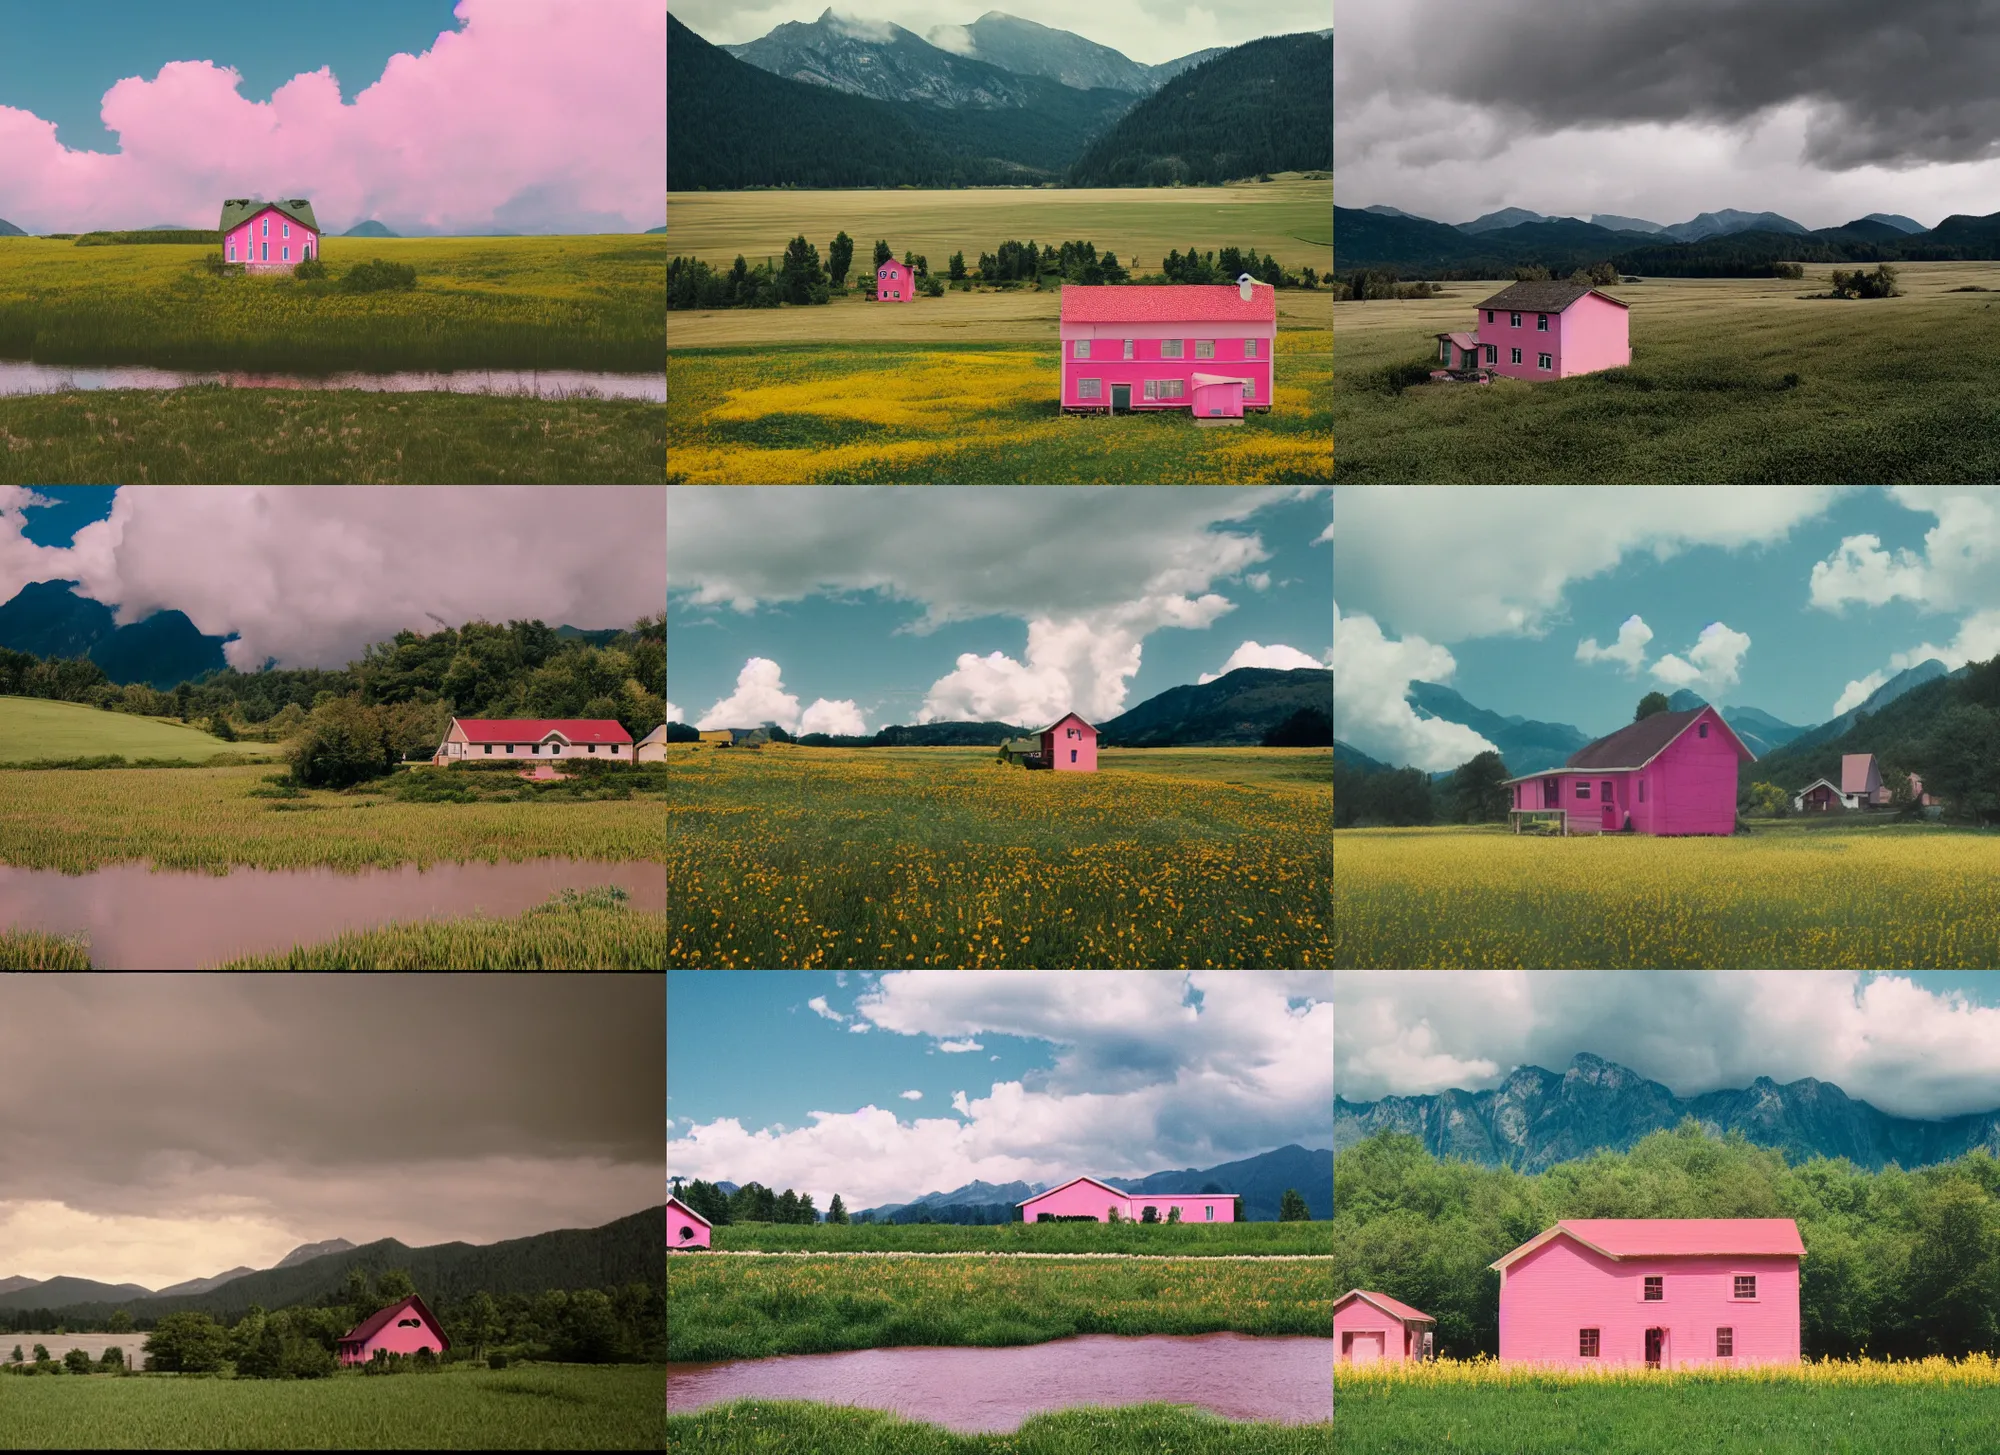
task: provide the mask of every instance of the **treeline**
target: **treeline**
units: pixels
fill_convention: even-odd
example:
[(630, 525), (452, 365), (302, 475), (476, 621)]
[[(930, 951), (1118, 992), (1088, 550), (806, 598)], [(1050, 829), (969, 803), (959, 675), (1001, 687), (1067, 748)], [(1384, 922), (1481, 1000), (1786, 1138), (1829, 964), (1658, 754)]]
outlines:
[(1334, 761), (1334, 827), (1422, 826), (1440, 823), (1471, 823), (1505, 821), (1511, 805), (1510, 791), (1504, 784), (1510, 773), (1498, 752), (1487, 750), (1460, 765), (1447, 780), (1434, 782), (1430, 775), (1414, 767), (1376, 771)]
[[(687, 1183), (674, 1195), (716, 1227), (745, 1222), (789, 1224), (814, 1224), (821, 1220), (810, 1194), (798, 1194), (789, 1188), (780, 1194), (754, 1181), (725, 1194), (715, 1184), (697, 1179)], [(831, 1200), (824, 1220), (829, 1223), (847, 1224), (849, 1217), (840, 1195), (836, 1193)]]
[(1816, 1158), (1794, 1165), (1779, 1151), (1751, 1146), (1739, 1133), (1716, 1139), (1690, 1119), (1673, 1132), (1655, 1132), (1627, 1153), (1602, 1152), (1532, 1175), (1432, 1157), (1414, 1136), (1386, 1131), (1340, 1153), (1335, 1163), (1335, 1287), (1376, 1289), (1434, 1315), (1440, 1355), (1497, 1355), (1498, 1274), (1486, 1266), (1562, 1218), (1794, 1218), (1805, 1242), (1800, 1291), (1803, 1351), (1808, 1356), (1912, 1357), (1994, 1351), (2000, 1343), (2000, 1162), (1984, 1150), (1909, 1173), (1893, 1165), (1873, 1174), (1843, 1159)]

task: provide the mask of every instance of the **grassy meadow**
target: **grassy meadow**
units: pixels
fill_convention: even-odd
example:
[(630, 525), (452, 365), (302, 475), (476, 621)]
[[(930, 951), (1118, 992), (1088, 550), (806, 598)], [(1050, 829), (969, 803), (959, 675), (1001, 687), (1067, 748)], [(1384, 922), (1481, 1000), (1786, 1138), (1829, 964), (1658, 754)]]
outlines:
[(1991, 385), (2000, 361), (2000, 312), (2000, 262), (1898, 263), (1904, 297), (1868, 301), (1812, 300), (1801, 295), (1826, 291), (1831, 266), (1808, 266), (1805, 279), (1651, 279), (1606, 290), (1631, 304), (1632, 366), (1542, 384), (1502, 379), (1490, 385), (1394, 385), (1398, 368), (1435, 360), (1435, 332), (1470, 328), (1476, 303), (1506, 285), (1502, 282), (1449, 282), (1433, 300), (1344, 301), (1333, 306), (1340, 343), (1330, 407), (1339, 438), (1337, 480), (1359, 483), (1954, 483), (2000, 476), (2000, 406)]
[(1201, 1223), (1153, 1224), (1124, 1222), (979, 1225), (921, 1224), (726, 1224), (712, 1230), (713, 1251), (974, 1253), (1003, 1254), (1030, 1253), (1202, 1256), (1289, 1255), (1332, 1255), (1330, 1222), (1249, 1222), (1209, 1225)]
[(991, 748), (815, 749), (776, 745), (755, 753), (669, 746), (667, 838), (669, 965), (702, 968), (1026, 967), (1083, 968), (1326, 967), (1334, 953), (1330, 758), (1322, 749), (1201, 749), (1214, 771), (1189, 773), (1184, 749), (1156, 762), (1145, 749), (1102, 749), (1097, 774), (1033, 773), (996, 762)]
[(692, 1253), (668, 1259), (669, 1360), (690, 1362), (895, 1346), (1001, 1346), (1039, 1343), (1080, 1334), (1195, 1334), (1215, 1332), (1330, 1337), (1334, 1289), (1332, 1260), (1220, 1260), (1212, 1258), (1083, 1261), (1024, 1258), (719, 1258)]
[(1502, 827), (1338, 830), (1330, 835), (1334, 874), (1331, 964), (1339, 968), (1993, 968), (2000, 965), (2000, 835), (1926, 825), (1815, 829), (1772, 820), (1730, 838), (1572, 837), (1515, 836)]
[(668, 1441), (677, 1455), (813, 1455), (834, 1450), (846, 1455), (1164, 1455), (1322, 1455), (1333, 1446), (1333, 1426), (1228, 1421), (1196, 1409), (1157, 1404), (1103, 1408), (1075, 1408), (1032, 1416), (1009, 1434), (963, 1434), (877, 1410), (794, 1401), (741, 1400), (667, 1418)]
[(51, 758), (92, 757), (107, 755), (203, 763), (219, 755), (266, 757), (274, 752), (273, 744), (241, 741), (229, 743), (177, 720), (103, 711), (81, 704), (18, 696), (0, 696), (0, 765)]
[(663, 1447), (662, 1372), (658, 1367), (533, 1366), (497, 1371), (463, 1364), (433, 1374), (380, 1378), (348, 1373), (321, 1380), (235, 1380), (173, 1375), (0, 1378), (0, 1449), (401, 1449), (659, 1449)]

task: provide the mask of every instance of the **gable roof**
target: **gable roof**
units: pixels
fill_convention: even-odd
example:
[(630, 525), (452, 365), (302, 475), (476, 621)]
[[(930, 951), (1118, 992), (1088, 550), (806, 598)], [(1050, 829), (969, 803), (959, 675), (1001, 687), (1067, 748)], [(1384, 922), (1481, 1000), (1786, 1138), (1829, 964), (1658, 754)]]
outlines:
[(534, 719), (480, 720), (454, 717), (452, 721), (464, 731), (468, 741), (473, 743), (540, 742), (555, 734), (572, 743), (627, 744), (632, 741), (629, 732), (616, 720), (566, 719)]
[(1276, 318), (1275, 291), (1267, 285), (1254, 284), (1249, 299), (1242, 298), (1237, 284), (1223, 285), (1064, 285), (1061, 290), (1060, 321), (1064, 323), (1123, 322), (1219, 322), (1274, 323)]
[(1467, 351), (1473, 350), (1477, 345), (1475, 337), (1471, 332), (1464, 331), (1440, 332), (1434, 336), (1440, 339), (1449, 339), (1455, 346)]
[(315, 231), (320, 231), (309, 200), (301, 198), (272, 201), (239, 198), (225, 200), (218, 231), (227, 232), (242, 222), (255, 217), (264, 211), (273, 209)]
[(1198, 372), (1192, 374), (1192, 382), (1196, 388), (1214, 385), (1226, 385), (1230, 384), (1245, 385), (1252, 383), (1251, 379), (1235, 376), (1229, 376)]
[(1805, 1251), (1795, 1220), (1787, 1218), (1764, 1219), (1565, 1219), (1488, 1265), (1499, 1271), (1559, 1236), (1567, 1236), (1609, 1259), (1668, 1256), (1804, 1256)]
[(680, 1208), (685, 1215), (700, 1223), (705, 1227), (713, 1228), (712, 1223), (680, 1199), (670, 1194), (668, 1198), (668, 1205)]
[(666, 725), (663, 721), (637, 743), (641, 746), (665, 742)]
[(1585, 296), (1593, 294), (1621, 308), (1629, 308), (1628, 304), (1594, 287), (1562, 281), (1522, 281), (1513, 284), (1475, 306), (1480, 309), (1505, 309), (1511, 311), (1562, 312)]
[(899, 259), (891, 258), (878, 265), (875, 270), (878, 275), (885, 269), (892, 267), (902, 268), (908, 266), (911, 273), (915, 271), (913, 266), (903, 264)]
[(1753, 763), (1756, 758), (1722, 716), (1711, 707), (1704, 707), (1678, 712), (1657, 713), (1586, 745), (1568, 758), (1564, 767), (1594, 771), (1644, 767), (1704, 715), (1724, 726), (1744, 757)]
[(1065, 722), (1073, 719), (1084, 728), (1094, 735), (1098, 732), (1095, 727), (1083, 719), (1073, 711), (1065, 714), (1050, 725), (1035, 732), (1036, 737), (1051, 732)]
[(1335, 1314), (1349, 1301), (1359, 1299), (1367, 1302), (1383, 1312), (1400, 1320), (1415, 1320), (1434, 1323), (1434, 1318), (1410, 1306), (1383, 1294), (1355, 1289), (1336, 1300), (1334, 1307)]
[(1017, 1207), (1024, 1206), (1031, 1202), (1050, 1196), (1080, 1182), (1087, 1182), (1097, 1186), (1115, 1197), (1123, 1199), (1135, 1196), (1112, 1187), (1094, 1178), (1082, 1176), (1041, 1193), (1035, 1194), (1029, 1198), (1016, 1203)]
[(1824, 777), (1820, 777), (1807, 784), (1793, 796), (1801, 797), (1817, 786), (1824, 785), (1838, 794), (1842, 791), (1839, 786)]
[(1869, 791), (1869, 779), (1873, 776), (1878, 787), (1881, 783), (1879, 772), (1876, 768), (1874, 754), (1843, 754), (1841, 762), (1841, 791), (1846, 794)]
[(388, 1308), (377, 1311), (340, 1338), (339, 1342), (364, 1342), (406, 1311), (414, 1309), (441, 1341), (441, 1352), (450, 1347), (450, 1342), (441, 1325), (419, 1296), (413, 1294)]

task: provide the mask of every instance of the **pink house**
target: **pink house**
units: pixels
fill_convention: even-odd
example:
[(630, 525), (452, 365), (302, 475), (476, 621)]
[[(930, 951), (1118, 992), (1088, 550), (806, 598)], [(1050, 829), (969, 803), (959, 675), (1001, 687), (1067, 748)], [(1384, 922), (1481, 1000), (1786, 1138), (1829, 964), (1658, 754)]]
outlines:
[(1113, 1211), (1123, 1220), (1143, 1222), (1150, 1209), (1158, 1222), (1167, 1222), (1171, 1209), (1179, 1208), (1181, 1222), (1242, 1222), (1239, 1196), (1227, 1193), (1201, 1194), (1128, 1194), (1090, 1177), (1080, 1177), (1015, 1205), (1022, 1209), (1022, 1221), (1032, 1223), (1047, 1217), (1086, 1217), (1109, 1222)]
[(1095, 772), (1097, 765), (1097, 730), (1072, 712), (1038, 733), (1043, 765), (1060, 771)]
[(1518, 282), (1478, 304), (1475, 330), (1469, 337), (1461, 333), (1438, 334), (1440, 358), (1447, 369), (1483, 368), (1515, 379), (1546, 380), (1630, 365), (1629, 305), (1595, 288), (1567, 282)]
[(219, 226), (225, 263), (241, 263), (251, 272), (291, 272), (299, 262), (318, 255), (320, 234), (309, 200), (298, 198), (272, 202), (238, 198), (225, 201)]
[(1799, 1261), (1806, 1251), (1792, 1219), (1565, 1219), (1490, 1265), (1500, 1272), (1499, 1357), (1502, 1361), (1585, 1367), (1641, 1364), (1662, 1369), (1796, 1363), (1800, 1357)]
[(1334, 1304), (1334, 1326), (1339, 1363), (1361, 1365), (1390, 1360), (1421, 1360), (1433, 1357), (1433, 1318), (1386, 1295), (1354, 1289)]
[(706, 1250), (710, 1248), (712, 1227), (709, 1221), (677, 1198), (670, 1195), (667, 1202), (667, 1251), (683, 1251)]
[(1273, 400), (1276, 317), (1275, 290), (1242, 274), (1235, 285), (1067, 285), (1062, 288), (1059, 325), (1062, 410), (1112, 414), (1151, 409), (1189, 409), (1198, 421), (1240, 419), (1245, 408), (1268, 413)]
[(377, 1311), (338, 1340), (338, 1357), (343, 1364), (368, 1363), (378, 1350), (401, 1354), (414, 1354), (425, 1347), (440, 1355), (450, 1348), (450, 1342), (435, 1317), (419, 1297), (413, 1295), (390, 1307)]
[(1517, 834), (1525, 817), (1555, 815), (1569, 834), (1629, 831), (1654, 835), (1730, 835), (1735, 829), (1739, 763), (1757, 760), (1713, 706), (1698, 709), (1653, 714), (1579, 750), (1561, 767), (1506, 780), (1513, 794), (1509, 818)]
[(878, 301), (913, 301), (915, 290), (914, 269), (893, 259), (878, 266), (876, 297)]

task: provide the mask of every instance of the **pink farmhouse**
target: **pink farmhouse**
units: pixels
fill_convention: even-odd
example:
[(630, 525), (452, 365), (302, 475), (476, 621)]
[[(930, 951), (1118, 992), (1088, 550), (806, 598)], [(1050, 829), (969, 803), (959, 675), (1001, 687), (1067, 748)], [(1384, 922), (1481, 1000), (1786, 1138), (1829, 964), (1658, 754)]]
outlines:
[(273, 202), (238, 198), (225, 201), (218, 230), (222, 234), (224, 263), (241, 263), (251, 272), (290, 272), (301, 261), (319, 255), (319, 230), (309, 200), (297, 198)]
[(1154, 1212), (1156, 1222), (1166, 1222), (1173, 1208), (1179, 1208), (1181, 1222), (1242, 1222), (1239, 1196), (1230, 1193), (1154, 1195), (1126, 1193), (1090, 1177), (1080, 1177), (1015, 1205), (1022, 1210), (1022, 1221), (1032, 1223), (1047, 1217), (1088, 1217), (1108, 1222), (1114, 1209), (1121, 1220), (1144, 1221), (1148, 1208)]
[(1050, 768), (1061, 771), (1094, 772), (1097, 767), (1097, 729), (1072, 712), (1038, 733), (1043, 763)]
[(1433, 1318), (1386, 1295), (1357, 1289), (1343, 1296), (1334, 1304), (1334, 1325), (1338, 1362), (1345, 1364), (1372, 1364), (1385, 1360), (1418, 1361), (1433, 1356)]
[(1792, 1219), (1577, 1219), (1561, 1221), (1489, 1266), (1500, 1272), (1499, 1351), (1500, 1361), (1583, 1367), (1642, 1364), (1663, 1369), (1798, 1363), (1800, 1356), (1799, 1264), (1806, 1251)]
[(1629, 305), (1597, 289), (1571, 282), (1517, 282), (1478, 304), (1474, 333), (1438, 333), (1440, 359), (1447, 369), (1464, 370), (1483, 368), (1504, 376), (1530, 380), (1547, 380), (1630, 365)]
[(876, 297), (878, 301), (913, 301), (915, 292), (913, 268), (893, 259), (877, 267)]
[(1755, 756), (1712, 706), (1651, 715), (1579, 750), (1561, 767), (1506, 780), (1512, 791), (1510, 821), (1518, 832), (1525, 817), (1557, 817), (1568, 834), (1633, 831), (1658, 836), (1733, 834), (1735, 827), (1739, 763), (1755, 761)]
[(1276, 318), (1275, 291), (1243, 274), (1235, 285), (1066, 285), (1061, 292), (1060, 344), (1061, 408), (1067, 411), (1114, 413), (1153, 409), (1190, 409), (1197, 421), (1240, 420), (1246, 408), (1268, 412), (1273, 401)]
[(378, 1311), (352, 1329), (338, 1340), (338, 1357), (343, 1364), (362, 1364), (372, 1360), (377, 1351), (408, 1355), (427, 1348), (439, 1356), (449, 1349), (450, 1343), (437, 1320), (420, 1297), (413, 1295), (390, 1307)]
[(616, 719), (480, 720), (453, 718), (443, 741), (432, 759), (434, 766), (458, 762), (555, 761), (567, 755), (625, 764), (635, 762), (630, 732)]
[(667, 1202), (667, 1251), (709, 1250), (712, 1228), (710, 1222), (671, 1194)]

